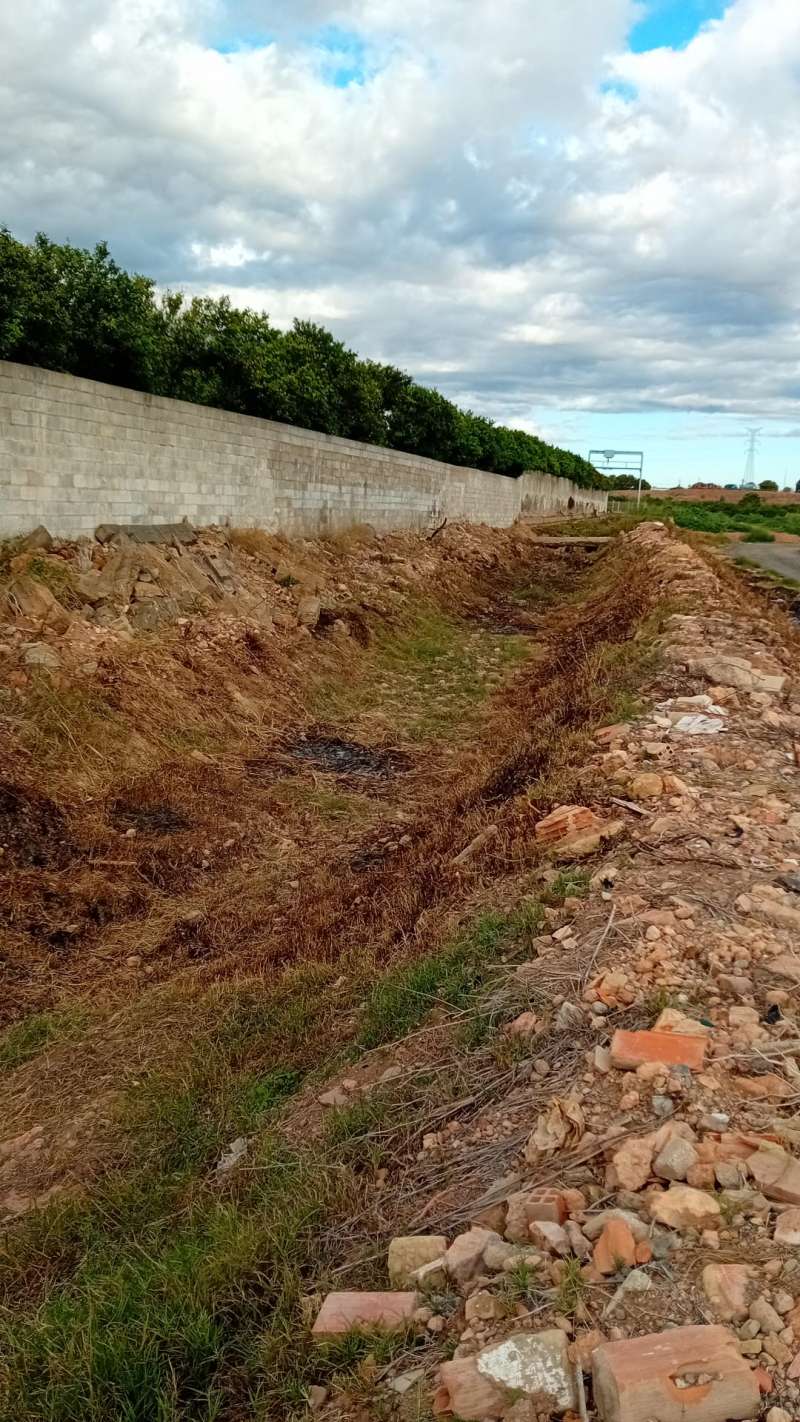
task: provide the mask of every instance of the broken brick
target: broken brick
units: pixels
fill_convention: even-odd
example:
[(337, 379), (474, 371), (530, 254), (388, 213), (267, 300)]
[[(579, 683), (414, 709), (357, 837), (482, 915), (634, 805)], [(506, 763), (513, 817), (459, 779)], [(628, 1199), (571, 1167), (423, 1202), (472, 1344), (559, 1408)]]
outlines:
[(769, 1199), (795, 1206), (800, 1206), (800, 1162), (782, 1149), (758, 1151), (747, 1158), (747, 1165), (751, 1176), (763, 1193)]
[(482, 1422), (486, 1419), (501, 1418), (508, 1405), (508, 1394), (479, 1372), (475, 1357), (455, 1359), (441, 1364), (439, 1371), (439, 1387), (434, 1397), (433, 1408), (434, 1415), (454, 1414), (466, 1422)]
[(628, 1225), (621, 1219), (610, 1219), (606, 1223), (593, 1251), (593, 1262), (599, 1273), (605, 1275), (614, 1274), (625, 1268), (632, 1268), (636, 1261), (636, 1242)]
[(657, 1063), (669, 1066), (684, 1065), (693, 1070), (699, 1070), (703, 1067), (707, 1043), (705, 1037), (668, 1032), (640, 1031), (627, 1031), (619, 1028), (612, 1039), (611, 1054), (612, 1065), (618, 1069), (634, 1070), (644, 1064)]
[(699, 1422), (727, 1422), (755, 1417), (761, 1404), (758, 1384), (745, 1358), (740, 1355), (735, 1338), (723, 1326), (699, 1325), (603, 1344), (594, 1351), (592, 1360), (595, 1405), (603, 1422), (648, 1422), (655, 1417), (660, 1422), (685, 1422), (694, 1417)]
[(404, 1328), (411, 1322), (418, 1303), (418, 1295), (413, 1292), (333, 1292), (326, 1296), (312, 1329), (313, 1338), (320, 1340), (339, 1336), (356, 1329), (391, 1331)]
[(582, 806), (567, 805), (559, 807), (536, 823), (534, 832), (536, 840), (543, 844), (553, 844), (571, 835), (598, 830), (601, 822), (591, 810)]
[(529, 1244), (531, 1240), (530, 1225), (535, 1221), (545, 1221), (561, 1226), (568, 1217), (569, 1211), (563, 1193), (550, 1187), (529, 1192), (523, 1191), (516, 1192), (508, 1197), (505, 1227), (505, 1235), (508, 1240), (521, 1244)]

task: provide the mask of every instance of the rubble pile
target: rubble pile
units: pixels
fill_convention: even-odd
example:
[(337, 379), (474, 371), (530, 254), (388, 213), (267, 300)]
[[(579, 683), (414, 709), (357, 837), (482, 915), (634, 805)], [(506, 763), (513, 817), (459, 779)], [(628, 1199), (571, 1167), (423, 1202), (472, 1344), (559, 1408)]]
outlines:
[[(512, 1008), (501, 1030), (526, 1048), (512, 1090), (471, 1116), (426, 1135), (413, 1169), (445, 1183), (414, 1216), (436, 1232), (399, 1234), (388, 1244), (387, 1293), (333, 1293), (324, 1300), (312, 1334), (320, 1341), (360, 1326), (400, 1332), (415, 1344), (385, 1383), (390, 1415), (483, 1419), (598, 1418), (602, 1422), (710, 1422), (759, 1417), (784, 1422), (800, 1416), (800, 1030), (800, 686), (780, 624), (740, 603), (699, 556), (655, 524), (632, 534), (664, 595), (694, 608), (668, 617), (658, 692), (643, 715), (599, 731), (586, 782), (603, 787), (592, 806), (564, 805), (537, 826), (542, 853), (565, 861), (591, 854), (589, 893), (552, 910), (527, 962), (507, 968), (509, 980), (537, 994), (524, 1013)], [(470, 1162), (494, 1145), (494, 1179), (465, 1199), (457, 1181), (475, 1179)], [(343, 1417), (335, 1392), (318, 1386), (309, 1399), (320, 1416)], [(559, 1071), (571, 1051), (578, 1070)]]

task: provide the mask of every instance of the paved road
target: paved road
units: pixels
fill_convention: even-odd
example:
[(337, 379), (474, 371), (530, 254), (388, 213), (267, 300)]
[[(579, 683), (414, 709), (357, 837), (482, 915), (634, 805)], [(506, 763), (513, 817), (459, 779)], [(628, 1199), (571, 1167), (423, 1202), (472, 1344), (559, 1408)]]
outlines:
[(724, 546), (724, 552), (731, 557), (744, 557), (771, 571), (800, 582), (800, 544), (768, 543), (746, 543), (738, 541)]

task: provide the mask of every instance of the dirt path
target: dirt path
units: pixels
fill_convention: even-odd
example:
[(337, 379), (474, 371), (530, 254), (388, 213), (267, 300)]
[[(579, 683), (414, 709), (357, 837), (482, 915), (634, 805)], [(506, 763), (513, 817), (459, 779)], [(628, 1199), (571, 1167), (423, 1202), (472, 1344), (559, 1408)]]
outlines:
[(775, 541), (763, 543), (749, 542), (737, 542), (724, 546), (725, 555), (736, 559), (745, 558), (782, 577), (800, 583), (800, 541), (793, 543)]

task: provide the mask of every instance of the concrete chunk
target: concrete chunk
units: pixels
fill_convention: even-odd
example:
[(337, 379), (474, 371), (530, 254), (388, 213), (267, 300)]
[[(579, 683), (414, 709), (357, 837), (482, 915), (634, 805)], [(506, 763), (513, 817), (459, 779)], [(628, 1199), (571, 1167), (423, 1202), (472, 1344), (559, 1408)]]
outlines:
[(515, 1333), (498, 1344), (482, 1350), (477, 1356), (478, 1371), (487, 1381), (535, 1401), (538, 1411), (562, 1413), (576, 1408), (577, 1402), (575, 1379), (569, 1358), (567, 1337), (560, 1329), (554, 1329), (533, 1333)]

